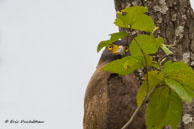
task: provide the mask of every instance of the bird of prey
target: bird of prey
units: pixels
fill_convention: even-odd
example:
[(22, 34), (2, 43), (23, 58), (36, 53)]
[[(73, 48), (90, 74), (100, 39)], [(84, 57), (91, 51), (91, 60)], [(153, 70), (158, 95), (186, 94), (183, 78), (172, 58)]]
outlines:
[[(123, 76), (113, 73), (106, 71), (101, 71), (101, 68), (106, 64), (117, 59), (121, 59), (121, 58), (129, 55), (128, 43), (121, 40), (119, 40), (107, 46), (103, 52), (100, 59), (95, 71), (90, 80), (87, 87), (85, 95), (84, 106), (84, 118), (83, 123), (84, 129), (120, 129), (126, 124), (130, 117), (137, 107), (136, 101), (136, 97), (138, 86), (137, 82), (136, 82), (134, 73), (129, 75)], [(145, 124), (145, 112), (142, 108), (135, 117), (133, 121), (126, 129), (146, 129)]]

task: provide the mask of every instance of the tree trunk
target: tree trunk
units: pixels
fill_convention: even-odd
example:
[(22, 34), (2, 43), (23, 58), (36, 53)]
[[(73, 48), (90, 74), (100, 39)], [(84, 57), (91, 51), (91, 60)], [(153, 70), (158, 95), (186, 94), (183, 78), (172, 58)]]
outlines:
[[(113, 0), (115, 1), (115, 5), (116, 11), (120, 11), (124, 8), (132, 6), (143, 6), (148, 7), (149, 10), (148, 15), (150, 15), (153, 19), (155, 23), (155, 26), (159, 27), (159, 28), (155, 33), (156, 36), (160, 36), (164, 38), (165, 42), (165, 44), (171, 44), (175, 46), (170, 49), (172, 50), (174, 54), (169, 57), (174, 61), (178, 61), (182, 60), (194, 68), (194, 13), (191, 7), (190, 1), (188, 0)], [(184, 104), (183, 111), (183, 118), (180, 124), (179, 129), (194, 129), (194, 101), (192, 104), (188, 105)], [(160, 52), (159, 58), (160, 58), (164, 55)], [(121, 31), (126, 31), (128, 30), (123, 30), (120, 28)], [(130, 38), (126, 40), (130, 41)]]

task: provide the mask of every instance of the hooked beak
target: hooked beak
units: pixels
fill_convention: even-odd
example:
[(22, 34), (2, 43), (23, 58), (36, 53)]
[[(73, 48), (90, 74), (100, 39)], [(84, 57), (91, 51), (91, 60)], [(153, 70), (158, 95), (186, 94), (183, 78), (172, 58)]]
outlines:
[(125, 54), (124, 47), (123, 46), (118, 46), (116, 51), (114, 53), (119, 55), (123, 55), (122, 56)]

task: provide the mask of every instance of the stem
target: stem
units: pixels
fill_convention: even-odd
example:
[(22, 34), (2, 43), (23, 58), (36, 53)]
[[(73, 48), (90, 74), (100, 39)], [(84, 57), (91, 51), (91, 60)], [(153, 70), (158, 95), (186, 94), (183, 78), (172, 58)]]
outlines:
[(146, 82), (147, 80), (146, 85), (147, 83), (146, 95), (145, 98), (148, 94), (149, 90), (149, 84), (148, 80), (149, 82), (148, 77), (149, 77), (148, 72), (148, 66), (145, 54), (143, 51), (143, 50), (140, 45), (135, 38), (134, 39), (141, 51), (144, 57), (145, 65), (146, 65), (145, 68), (146, 72), (145, 70), (146, 76)]
[(129, 120), (121, 129), (126, 129), (126, 126), (127, 128), (129, 124), (130, 126), (130, 122), (131, 123), (138, 112), (139, 110), (142, 106), (149, 98), (153, 91), (154, 91), (155, 87), (154, 87), (149, 95), (148, 96), (149, 88), (149, 84), (148, 80), (149, 82), (148, 76), (149, 78), (148, 73), (148, 66), (145, 54), (143, 51), (143, 50), (140, 45), (135, 38), (134, 39), (141, 51), (144, 57), (145, 63), (146, 67), (145, 65), (146, 78), (147, 84), (146, 82), (147, 85), (146, 94), (143, 101), (140, 106), (138, 106), (132, 115)]

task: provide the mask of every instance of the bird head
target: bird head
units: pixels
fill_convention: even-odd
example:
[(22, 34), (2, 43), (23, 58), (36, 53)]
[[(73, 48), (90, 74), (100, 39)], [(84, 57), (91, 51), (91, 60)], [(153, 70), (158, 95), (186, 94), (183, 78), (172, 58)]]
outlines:
[(128, 56), (130, 55), (129, 51), (129, 47), (128, 43), (121, 40), (118, 40), (114, 42), (106, 47), (103, 52), (100, 59), (100, 63), (101, 62), (109, 61), (108, 62), (118, 59), (121, 59), (123, 57)]

